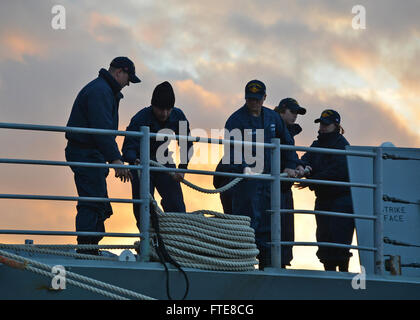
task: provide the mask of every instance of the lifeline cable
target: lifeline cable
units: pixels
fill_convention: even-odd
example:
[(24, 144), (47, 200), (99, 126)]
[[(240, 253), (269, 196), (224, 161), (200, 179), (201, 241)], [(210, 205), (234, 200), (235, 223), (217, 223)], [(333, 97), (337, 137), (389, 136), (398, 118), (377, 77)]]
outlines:
[(420, 205), (420, 202), (417, 202), (409, 201), (397, 198), (388, 196), (389, 195), (383, 195), (383, 201), (397, 203), (411, 204)]
[(416, 268), (420, 268), (420, 263), (410, 263), (408, 264), (401, 264), (401, 267), (407, 267)]
[(402, 246), (415, 247), (419, 247), (420, 249), (420, 245), (412, 244), (407, 243), (391, 239), (387, 238), (389, 237), (384, 237), (383, 239), (384, 243), (390, 244), (398, 246)]
[(394, 160), (405, 160), (420, 161), (420, 158), (406, 157), (399, 156), (391, 154), (384, 153), (382, 157), (385, 160), (389, 160), (387, 159)]

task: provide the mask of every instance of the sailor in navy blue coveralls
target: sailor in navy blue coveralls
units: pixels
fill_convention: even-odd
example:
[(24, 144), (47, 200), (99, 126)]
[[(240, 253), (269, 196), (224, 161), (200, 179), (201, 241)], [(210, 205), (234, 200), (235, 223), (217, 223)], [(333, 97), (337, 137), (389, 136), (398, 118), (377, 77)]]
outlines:
[[(233, 187), (219, 194), (224, 213), (227, 214), (232, 214), (232, 199), (234, 191), (236, 186)], [(213, 180), (213, 184), (215, 188), (216, 189), (220, 188), (224, 186), (233, 180), (233, 178), (215, 175), (214, 174)], [(228, 166), (224, 165), (222, 159), (221, 159), (218, 164), (215, 171), (218, 172), (230, 172), (227, 170), (229, 170)]]
[[(111, 63), (109, 70), (101, 69), (98, 77), (85, 86), (78, 94), (73, 106), (67, 125), (69, 127), (79, 127), (118, 130), (118, 111), (120, 99), (122, 98), (121, 89), (130, 82), (137, 83), (141, 81), (136, 76), (133, 62), (125, 57), (117, 57)], [(68, 141), (65, 151), (66, 160), (70, 162), (85, 162), (123, 164), (121, 155), (115, 140), (115, 136), (105, 135), (97, 135), (67, 132), (66, 137)], [(108, 198), (106, 179), (109, 172), (108, 168), (94, 168), (71, 166), (74, 176), (76, 186), (79, 197), (95, 197)], [(112, 213), (112, 208), (109, 202), (95, 202), (77, 201), (76, 231), (105, 232), (104, 222)], [(79, 244), (97, 244), (103, 238), (99, 236), (79, 236), (77, 240)], [(130, 175), (128, 169), (116, 169), (116, 176), (123, 181), (128, 181)], [(98, 254), (98, 250), (78, 250), (82, 253)]]
[[(310, 166), (312, 170), (308, 177), (312, 179), (323, 180), (331, 180), (348, 182), (349, 178), (346, 157), (343, 155), (336, 155), (321, 153), (307, 152), (301, 159), (305, 165)], [(353, 214), (352, 198), (349, 187), (343, 187), (323, 185), (314, 185), (310, 184), (310, 189), (314, 191), (316, 196), (315, 210), (324, 211), (328, 211)], [(316, 233), (317, 242), (330, 242), (351, 245), (354, 229), (354, 219), (337, 217), (322, 215), (316, 215), (317, 228)], [(320, 128), (318, 139), (312, 143), (311, 147), (329, 148), (336, 149), (344, 149), (349, 143), (340, 132), (340, 116), (335, 110), (325, 110), (315, 122), (320, 122)], [(320, 262), (324, 264), (325, 270), (334, 270), (338, 267), (340, 271), (348, 271), (349, 260), (352, 255), (348, 249), (320, 246), (317, 253)]]
[[(269, 211), (271, 203), (271, 199), (270, 182), (261, 180), (249, 179), (243, 179), (236, 187), (232, 199), (232, 208), (233, 214), (242, 215), (248, 215), (251, 219), (251, 227), (255, 230), (256, 244), (260, 252), (258, 256), (260, 269), (264, 269), (264, 267), (271, 265), (271, 247), (269, 243), (271, 240), (271, 220)], [(262, 129), (264, 133), (264, 143), (270, 143), (272, 138), (280, 138), (282, 144), (292, 144), (292, 140), (283, 121), (277, 113), (270, 109), (262, 106), (266, 96), (265, 91), (265, 85), (260, 81), (256, 80), (252, 80), (245, 86), (245, 94), (246, 104), (231, 115), (228, 119), (225, 125), (225, 129), (230, 133), (234, 129), (239, 129), (242, 133), (242, 139), (250, 141), (252, 139), (245, 139), (245, 134), (249, 134), (253, 136), (252, 141), (256, 142), (257, 129)], [(242, 152), (242, 163), (235, 163), (235, 153), (238, 151), (233, 147), (229, 147), (225, 152), (224, 157), (229, 156), (229, 172), (243, 173), (252, 166), (258, 169), (259, 173), (271, 173), (271, 152), (269, 148), (265, 148), (261, 159), (262, 163), (258, 164), (247, 163)], [(295, 177), (295, 168), (297, 156), (295, 152), (283, 150), (281, 153), (281, 169), (288, 173), (290, 177)], [(253, 147), (253, 154), (256, 155), (256, 149)]]
[[(190, 135), (189, 123), (183, 112), (178, 108), (174, 107), (175, 101), (175, 96), (172, 87), (169, 82), (163, 82), (156, 87), (152, 97), (151, 106), (142, 109), (132, 118), (126, 131), (139, 131), (141, 126), (148, 126), (151, 133), (156, 133), (164, 129), (170, 129), (175, 135)], [(165, 212), (186, 212), (186, 209), (180, 182), (184, 175), (179, 173), (172, 177), (167, 172), (151, 172), (150, 177), (150, 191), (153, 196), (155, 187), (162, 198), (161, 204)], [(136, 137), (129, 137), (127, 136), (124, 141), (122, 149), (124, 161), (128, 162), (131, 164), (139, 163), (140, 151), (140, 139)], [(180, 147), (181, 161), (178, 168), (186, 169), (193, 150), (191, 141), (187, 142), (179, 142)], [(159, 148), (162, 148), (165, 141), (157, 141), (154, 137), (150, 142), (150, 154), (151, 160), (161, 162), (156, 157)], [(132, 169), (132, 195), (133, 199), (138, 199), (140, 194), (139, 179), (136, 171)], [(140, 229), (140, 206), (137, 204), (133, 204), (133, 210), (138, 228)], [(169, 167), (176, 167), (172, 160), (171, 163), (161, 163)], [(167, 147), (164, 151), (165, 158), (169, 157)], [(187, 132), (180, 132), (182, 124)]]
[[(290, 134), (294, 145), (295, 145), (294, 137), (302, 131), (301, 125), (295, 124), (298, 114), (302, 115), (306, 114), (306, 109), (300, 106), (296, 100), (292, 98), (285, 98), (280, 101), (278, 106), (274, 109), (282, 118), (285, 123)], [(294, 241), (294, 214), (285, 213), (281, 215), (281, 240), (290, 242)], [(293, 182), (282, 182), (281, 187), (281, 192), (282, 202), (284, 206), (283, 209), (294, 209), (294, 206), (292, 190)], [(282, 246), (282, 263), (284, 266), (289, 265), (293, 257), (293, 246)], [(296, 168), (298, 177), (302, 177), (304, 174), (304, 167), (302, 161), (297, 159)]]

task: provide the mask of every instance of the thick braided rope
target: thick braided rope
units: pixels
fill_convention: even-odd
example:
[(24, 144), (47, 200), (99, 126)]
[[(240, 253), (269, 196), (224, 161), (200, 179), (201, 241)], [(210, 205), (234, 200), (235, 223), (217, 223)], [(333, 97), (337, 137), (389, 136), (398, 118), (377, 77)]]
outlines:
[[(86, 283), (98, 286), (114, 291), (118, 293), (127, 295), (133, 297), (137, 299), (146, 300), (153, 300), (155, 299), (138, 293), (133, 291), (122, 288), (100, 281), (77, 274), (66, 270), (66, 282), (73, 285), (78, 286), (84, 289), (101, 294), (114, 299), (128, 299), (114, 294), (91, 286), (68, 278), (68, 277), (72, 277), (78, 280), (86, 282)], [(14, 260), (22, 262), (21, 268), (27, 270), (50, 277), (54, 277), (55, 275), (51, 273), (51, 266), (37, 261), (32, 259), (13, 254), (6, 251), (0, 250), (0, 255), (6, 257), (10, 258)]]
[[(235, 272), (242, 271), (254, 271), (254, 264), (257, 264), (257, 261), (250, 263), (242, 262), (236, 263), (227, 259), (225, 263), (219, 259), (205, 259), (208, 261), (204, 261), (204, 259), (200, 259), (204, 256), (193, 256), (191, 253), (189, 258), (185, 256), (185, 252), (181, 252), (179, 255), (175, 252), (172, 252), (171, 255), (182, 267), (199, 268), (197, 269), (220, 271), (231, 271)], [(152, 258), (157, 259), (156, 253), (152, 250)]]
[(218, 238), (222, 240), (233, 241), (245, 242), (249, 241), (253, 241), (254, 238), (251, 236), (247, 237), (235, 236), (230, 236), (222, 232), (215, 234), (204, 229), (193, 227), (187, 224), (181, 224), (181, 227), (178, 228), (174, 227), (168, 227), (161, 230), (161, 234), (169, 233), (179, 235), (188, 235), (196, 237), (198, 239), (202, 239), (206, 238), (207, 239)]
[(105, 245), (83, 244), (23, 244), (4, 244), (0, 243), (0, 248), (14, 249), (22, 247), (27, 246), (34, 248), (46, 249), (55, 250), (60, 250), (81, 249), (87, 250), (100, 249), (135, 249), (138, 247), (134, 245)]
[[(254, 230), (250, 226), (250, 218), (242, 216), (228, 215), (211, 211), (197, 211), (193, 213), (165, 213), (161, 211), (154, 200), (152, 200), (152, 206), (155, 210), (159, 218), (160, 234), (164, 242), (168, 253), (183, 267), (190, 267), (210, 270), (227, 271), (247, 271), (254, 270), (254, 265), (258, 264), (256, 257), (259, 252), (255, 244)], [(154, 260), (158, 258), (155, 249), (152, 244), (151, 249), (151, 255)], [(150, 231), (151, 239), (156, 235), (155, 231), (152, 227)]]
[[(204, 255), (210, 257), (214, 256), (228, 259), (237, 255), (238, 255), (238, 249), (225, 248), (220, 246), (216, 246), (211, 244), (202, 245), (202, 243), (195, 241), (184, 241), (183, 239), (177, 240), (173, 240), (165, 239), (165, 245), (176, 247), (191, 252)], [(258, 254), (258, 250), (254, 248), (250, 249), (241, 249), (240, 256), (243, 258), (250, 258), (254, 257)]]
[(68, 257), (72, 257), (87, 260), (100, 260), (113, 261), (118, 260), (118, 257), (110, 257), (100, 256), (85, 254), (81, 254), (73, 252), (68, 252), (60, 250), (51, 250), (44, 248), (36, 247), (32, 245), (14, 245), (0, 244), (0, 248), (18, 250), (22, 251), (35, 252), (43, 254), (52, 255), (59, 255)]
[[(199, 234), (195, 234), (191, 236), (189, 235), (183, 235), (181, 236), (168, 233), (167, 235), (166, 233), (161, 236), (164, 240), (185, 242), (206, 247), (210, 247), (212, 245), (222, 248), (232, 249), (239, 250), (246, 250), (255, 249), (256, 247), (255, 243), (243, 243), (235, 241), (227, 241), (216, 237), (212, 237), (202, 236), (202, 241), (197, 242), (197, 237), (199, 237)], [(151, 236), (156, 234), (152, 231)]]
[[(184, 179), (180, 181), (189, 187), (197, 191), (204, 193), (212, 194), (225, 192), (226, 191), (233, 187), (240, 182), (244, 178), (235, 178), (235, 179), (231, 181), (227, 184), (217, 189), (206, 189), (198, 186)], [(158, 162), (151, 160), (150, 159), (150, 164), (154, 166), (161, 167), (166, 167), (164, 166)], [(170, 176), (171, 175), (175, 174), (173, 172), (169, 172)]]

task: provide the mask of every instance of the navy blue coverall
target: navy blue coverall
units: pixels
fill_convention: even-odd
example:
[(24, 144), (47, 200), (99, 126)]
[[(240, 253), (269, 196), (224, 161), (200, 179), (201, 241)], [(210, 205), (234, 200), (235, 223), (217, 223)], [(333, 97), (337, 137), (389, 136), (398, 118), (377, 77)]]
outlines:
[[(120, 93), (121, 88), (119, 84), (107, 70), (101, 69), (97, 78), (86, 85), (78, 94), (72, 108), (67, 127), (79, 127), (118, 130), (118, 111), (120, 99), (124, 96)], [(68, 141), (65, 151), (66, 160), (73, 162), (84, 162), (107, 163), (122, 158), (115, 140), (116, 136), (78, 133), (69, 133), (65, 135)], [(108, 197), (107, 191), (106, 178), (109, 172), (108, 168), (98, 168), (76, 167), (72, 166), (75, 182), (79, 197)], [(76, 231), (90, 231), (105, 232), (104, 222), (112, 213), (112, 208), (109, 202), (93, 202), (77, 201)], [(78, 244), (97, 244), (103, 237), (79, 237), (77, 238)]]
[[(232, 208), (233, 214), (250, 216), (251, 220), (251, 226), (255, 231), (256, 243), (260, 252), (258, 257), (261, 270), (266, 266), (271, 265), (271, 248), (269, 243), (271, 240), (271, 220), (269, 212), (271, 200), (270, 182), (261, 180), (249, 179), (244, 179), (235, 188), (232, 199)], [(250, 114), (246, 105), (244, 105), (230, 116), (225, 124), (225, 128), (230, 132), (234, 129), (240, 129), (243, 141), (250, 141), (251, 139), (245, 139), (246, 129), (251, 129), (252, 140), (256, 142), (256, 129), (264, 129), (264, 143), (271, 143), (271, 138), (280, 138), (282, 144), (292, 144), (293, 142), (287, 129), (281, 117), (274, 111), (266, 107), (262, 107), (261, 114), (258, 118)], [(244, 157), (244, 152), (242, 152), (242, 163), (234, 164), (235, 151), (235, 147), (229, 147), (224, 156), (229, 152), (229, 165), (228, 171), (232, 172), (243, 173), (244, 167), (250, 167), (254, 164), (247, 164)], [(281, 153), (281, 171), (285, 168), (295, 169), (297, 156), (296, 152), (283, 150)], [(265, 147), (263, 157), (263, 173), (271, 173), (271, 149)], [(255, 155), (255, 148), (253, 148), (253, 154)]]
[[(156, 133), (163, 129), (170, 129), (177, 135), (190, 135), (189, 123), (183, 112), (178, 108), (174, 107), (171, 112), (169, 117), (163, 124), (158, 120), (153, 113), (151, 105), (139, 111), (131, 120), (129, 125), (126, 130), (129, 131), (139, 131), (141, 126), (148, 126), (151, 133)], [(153, 196), (155, 187), (162, 198), (161, 204), (165, 212), (185, 212), (186, 210), (180, 183), (176, 181), (166, 172), (151, 172), (150, 177), (150, 192)], [(135, 160), (140, 158), (140, 138), (126, 136), (122, 148), (123, 157), (124, 161), (134, 164)], [(177, 168), (186, 169), (193, 152), (191, 141), (179, 141), (181, 162)], [(132, 178), (132, 195), (133, 199), (139, 199), (140, 191), (138, 175), (136, 170), (131, 170)], [(151, 160), (157, 161), (156, 156), (159, 148), (167, 141), (158, 141), (154, 138), (150, 139), (150, 154)], [(140, 205), (133, 203), (133, 210), (138, 228), (140, 229)], [(180, 132), (180, 121), (183, 121), (186, 126), (187, 132)], [(163, 164), (168, 167), (175, 167), (175, 163)], [(164, 155), (168, 158), (168, 150), (166, 147)]]
[[(224, 214), (232, 214), (233, 210), (232, 209), (232, 199), (234, 190), (236, 186), (234, 186), (234, 187), (220, 193), (220, 198), (222, 205)], [(232, 181), (234, 179), (227, 177), (214, 175), (213, 180), (213, 184), (216, 189), (220, 188)], [(216, 168), (216, 172), (228, 172), (228, 167), (223, 164), (221, 159)]]
[[(281, 241), (294, 241), (294, 214), (287, 214), (285, 213), (281, 215)], [(293, 182), (282, 182), (281, 189), (282, 204), (284, 209), (294, 209), (293, 195), (291, 189), (293, 185)], [(293, 255), (292, 246), (282, 246), (282, 265), (290, 265), (291, 260), (293, 259)], [(294, 137), (302, 131), (302, 128), (297, 124), (294, 124), (286, 126), (289, 132), (294, 146), (295, 144)], [(300, 165), (304, 166), (302, 161), (297, 159), (296, 163), (296, 167)]]
[[(331, 180), (348, 182), (349, 180), (347, 161), (345, 155), (337, 155), (311, 152), (307, 152), (301, 159), (305, 165), (309, 165), (313, 169), (309, 178), (320, 180)], [(330, 242), (351, 245), (354, 229), (354, 219), (344, 218), (322, 215), (316, 215), (317, 228), (316, 233), (317, 242)], [(343, 187), (324, 185), (314, 185), (310, 184), (310, 189), (314, 191), (316, 196), (315, 210), (348, 213), (353, 213), (352, 199), (349, 187)], [(320, 246), (317, 252), (317, 256), (324, 266), (326, 270), (334, 270), (338, 266), (341, 271), (347, 271), (349, 260), (352, 255), (348, 249), (340, 248), (326, 247)], [(317, 140), (312, 143), (311, 147), (316, 147), (338, 149), (345, 149), (345, 146), (349, 144), (342, 134), (337, 131), (329, 133), (320, 133)]]

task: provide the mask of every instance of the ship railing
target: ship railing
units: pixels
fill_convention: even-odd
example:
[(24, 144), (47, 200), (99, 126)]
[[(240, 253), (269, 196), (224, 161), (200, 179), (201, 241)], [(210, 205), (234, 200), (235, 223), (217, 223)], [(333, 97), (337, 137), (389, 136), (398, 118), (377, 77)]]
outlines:
[[(208, 143), (229, 144), (241, 144), (262, 145), (266, 148), (271, 148), (271, 175), (246, 175), (234, 173), (212, 172), (207, 172), (204, 174), (220, 175), (231, 177), (241, 177), (249, 179), (262, 179), (271, 181), (271, 209), (266, 213), (271, 215), (271, 243), (272, 268), (280, 268), (282, 264), (281, 259), (281, 247), (285, 245), (308, 246), (320, 246), (353, 249), (373, 252), (374, 256), (375, 274), (381, 274), (384, 272), (383, 249), (382, 186), (382, 150), (380, 147), (374, 148), (375, 152), (345, 150), (285, 145), (280, 145), (280, 139), (273, 138), (271, 142), (262, 144), (241, 141), (193, 137), (189, 136), (155, 134), (151, 132), (150, 137), (164, 136), (169, 139), (174, 139)], [(374, 175), (373, 184), (324, 180), (287, 178), (281, 175), (281, 149), (285, 150), (306, 151), (349, 156), (368, 157), (374, 159)], [(287, 214), (303, 214), (326, 215), (344, 218), (353, 219), (369, 220), (373, 221), (374, 247), (346, 245), (346, 244), (327, 242), (309, 242), (281, 241), (281, 219), (280, 217), (282, 213)], [(298, 182), (303, 182), (306, 184), (314, 184), (373, 189), (374, 191), (374, 216), (351, 214), (347, 213), (313, 210), (301, 210), (281, 209), (281, 181)], [(199, 173), (200, 170), (177, 169), (173, 168), (161, 168), (161, 171), (167, 171), (189, 173)]]
[[(99, 167), (106, 168), (122, 168), (140, 170), (140, 199), (101, 198), (19, 194), (0, 194), (0, 199), (22, 199), (41, 200), (139, 203), (140, 207), (140, 233), (79, 232), (30, 230), (0, 230), (0, 234), (18, 234), (68, 236), (141, 237), (139, 261), (148, 261), (150, 252), (149, 243), (149, 233), (150, 221), (149, 212), (150, 206), (149, 191), (150, 171), (171, 172), (238, 177), (246, 179), (254, 179), (269, 180), (271, 185), (271, 210), (266, 214), (271, 214), (271, 239), (272, 267), (281, 268), (281, 245), (314, 246), (324, 246), (374, 251), (375, 273), (383, 275), (383, 221), (381, 217), (382, 213), (382, 148), (375, 148), (375, 152), (368, 152), (304, 147), (285, 145), (280, 145), (280, 139), (274, 138), (271, 143), (264, 143), (186, 136), (157, 133), (149, 133), (149, 127), (139, 127), (139, 132), (72, 127), (9, 123), (0, 123), (0, 128), (9, 129), (43, 131), (80, 133), (119, 136), (132, 136), (140, 138), (140, 165), (121, 165), (94, 163), (21, 159), (9, 159), (1, 158), (0, 163), (63, 166)], [(370, 157), (374, 159), (374, 184), (305, 179), (305, 184), (320, 184), (351, 187), (369, 188), (374, 190), (374, 216), (369, 216), (310, 210), (293, 210), (281, 209), (281, 181), (302, 182), (301, 179), (286, 178), (281, 176), (281, 169), (280, 157), (282, 149), (286, 150), (307, 151), (351, 156)], [(271, 174), (265, 174), (249, 175), (245, 174), (199, 170), (151, 167), (149, 163), (150, 157), (150, 139), (154, 137), (183, 140), (204, 143), (230, 145), (247, 145), (258, 146), (271, 149)], [(327, 215), (347, 218), (372, 220), (374, 224), (374, 247), (355, 246), (336, 243), (304, 242), (291, 242), (281, 241), (281, 228), (280, 217), (281, 213), (288, 214), (297, 213), (304, 214)]]

